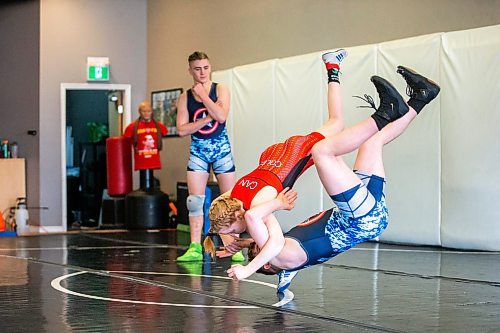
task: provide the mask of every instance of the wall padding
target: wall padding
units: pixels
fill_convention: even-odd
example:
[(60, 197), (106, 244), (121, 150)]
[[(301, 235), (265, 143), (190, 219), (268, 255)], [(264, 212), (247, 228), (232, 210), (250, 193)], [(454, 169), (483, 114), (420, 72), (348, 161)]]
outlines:
[(470, 249), (500, 250), (500, 212), (499, 208), (500, 188), (500, 62), (500, 26), (443, 34), (443, 40), (441, 74), (443, 93), (441, 97), (442, 131), (442, 157), (441, 190), (442, 210), (441, 237), (443, 246)]
[[(369, 94), (378, 102), (370, 77), (375, 74), (387, 78), (404, 96), (407, 84), (396, 72), (396, 67), (401, 64), (413, 68), (438, 82), (442, 89), (441, 94), (412, 123), (403, 135), (387, 146), (384, 151), (390, 219), (389, 228), (380, 236), (381, 241), (425, 245), (439, 245), (456, 248), (500, 251), (500, 210), (494, 209), (500, 195), (500, 168), (496, 167), (500, 161), (498, 130), (500, 126), (500, 109), (498, 101), (500, 90), (500, 26), (449, 33), (434, 34), (376, 44), (348, 48), (349, 56), (342, 65), (342, 90), (346, 128), (371, 115), (372, 110), (356, 108), (364, 102), (351, 96)], [(224, 82), (230, 87), (232, 96), (230, 131), (239, 177), (256, 167), (260, 153), (269, 145), (296, 134), (305, 134), (315, 129), (327, 118), (326, 95), (326, 75), (321, 58), (322, 51), (316, 53), (246, 65), (214, 73), (214, 81)], [(302, 220), (333, 204), (323, 190), (314, 168), (310, 168), (295, 185), (300, 197), (293, 212), (281, 212), (277, 215), (285, 231)], [(352, 166), (356, 152), (345, 155), (346, 162)]]
[[(428, 245), (440, 245), (440, 174), (441, 170), (440, 141), (440, 94), (433, 102), (424, 108), (400, 137), (386, 146), (384, 150), (384, 160), (387, 178), (387, 202), (390, 214), (390, 221), (388, 229), (381, 235), (380, 240), (405, 243)], [(379, 44), (377, 62), (378, 74), (392, 82), (399, 92), (405, 96), (406, 82), (396, 71), (397, 65), (405, 65), (433, 79), (442, 86), (442, 81), (439, 74), (440, 62), (441, 34), (434, 34)]]

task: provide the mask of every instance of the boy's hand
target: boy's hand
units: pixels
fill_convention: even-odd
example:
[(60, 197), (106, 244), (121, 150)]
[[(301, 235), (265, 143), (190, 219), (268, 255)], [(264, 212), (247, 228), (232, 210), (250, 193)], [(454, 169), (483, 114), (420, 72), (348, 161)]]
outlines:
[(208, 96), (208, 95), (205, 89), (201, 83), (197, 83), (192, 86), (192, 90), (199, 98), (203, 100), (207, 98)]

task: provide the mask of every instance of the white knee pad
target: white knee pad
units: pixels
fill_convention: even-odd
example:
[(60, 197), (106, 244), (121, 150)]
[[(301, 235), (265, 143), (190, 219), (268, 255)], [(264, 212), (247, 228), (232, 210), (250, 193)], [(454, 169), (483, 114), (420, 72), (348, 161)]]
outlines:
[(204, 207), (205, 195), (189, 195), (187, 198), (186, 202), (187, 208), (189, 212), (189, 216), (203, 216), (204, 214)]

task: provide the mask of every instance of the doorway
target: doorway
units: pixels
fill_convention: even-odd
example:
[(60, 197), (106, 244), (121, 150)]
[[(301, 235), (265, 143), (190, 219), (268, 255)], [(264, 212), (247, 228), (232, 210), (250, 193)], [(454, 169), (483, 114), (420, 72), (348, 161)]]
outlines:
[(84, 227), (97, 227), (99, 218), (103, 192), (107, 188), (105, 138), (114, 136), (121, 135), (125, 124), (131, 121), (130, 85), (98, 84), (61, 84), (61, 96), (62, 178), (62, 224), (63, 230)]

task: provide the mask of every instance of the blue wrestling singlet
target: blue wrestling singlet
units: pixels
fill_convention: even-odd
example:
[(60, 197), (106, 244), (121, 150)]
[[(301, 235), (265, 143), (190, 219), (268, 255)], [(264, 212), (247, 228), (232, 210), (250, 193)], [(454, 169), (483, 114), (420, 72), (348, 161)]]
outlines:
[[(189, 122), (195, 122), (196, 120), (204, 118), (208, 116), (208, 112), (204, 104), (200, 102), (195, 99), (191, 88), (187, 92), (187, 106), (189, 117)], [(207, 124), (199, 130), (190, 136), (202, 139), (213, 138), (220, 136), (225, 129), (225, 123), (220, 123), (214, 120)], [(209, 94), (210, 99), (214, 102), (218, 101), (217, 100), (217, 83), (212, 83)]]
[[(388, 222), (388, 214), (386, 206), (384, 192), (385, 182), (383, 178), (373, 175), (368, 175), (357, 172), (356, 173), (363, 183), (351, 189), (333, 197), (335, 203), (340, 209), (336, 207), (320, 213), (312, 217), (288, 231), (284, 236), (296, 240), (307, 254), (307, 260), (302, 266), (286, 271), (294, 271), (324, 262), (362, 242), (370, 240), (380, 235), (387, 226)], [(343, 199), (337, 201), (338, 197)]]
[[(187, 171), (210, 172), (211, 166), (215, 174), (234, 172), (235, 170), (234, 160), (231, 152), (231, 148), (225, 124), (214, 120), (202, 128), (191, 135), (190, 156), (187, 167)], [(190, 122), (194, 122), (199, 119), (206, 117), (209, 113), (203, 103), (199, 102), (194, 98), (192, 90), (190, 88), (187, 92), (187, 106)], [(217, 101), (217, 84), (213, 82), (209, 94), (210, 99), (215, 102)]]

